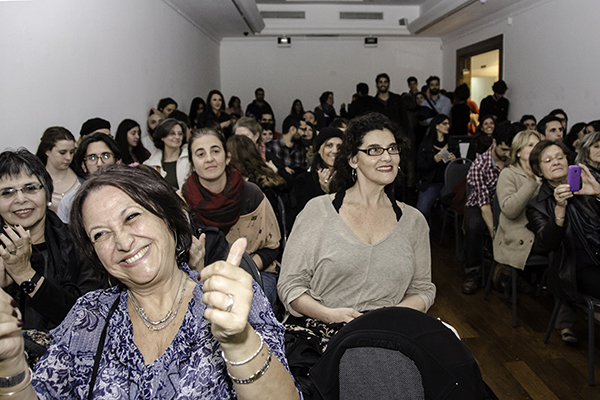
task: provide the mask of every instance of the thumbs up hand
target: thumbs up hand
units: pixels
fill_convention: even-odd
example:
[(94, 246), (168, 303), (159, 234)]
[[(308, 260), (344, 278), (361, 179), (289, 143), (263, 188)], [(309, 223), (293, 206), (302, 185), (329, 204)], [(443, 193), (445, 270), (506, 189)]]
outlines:
[(218, 261), (204, 268), (200, 274), (200, 278), (204, 283), (202, 301), (208, 306), (203, 314), (212, 324), (211, 330), (216, 339), (222, 344), (241, 341), (245, 341), (248, 333), (248, 317), (253, 299), (252, 278), (248, 273), (239, 267), (247, 243), (245, 238), (240, 238), (232, 246), (226, 261)]

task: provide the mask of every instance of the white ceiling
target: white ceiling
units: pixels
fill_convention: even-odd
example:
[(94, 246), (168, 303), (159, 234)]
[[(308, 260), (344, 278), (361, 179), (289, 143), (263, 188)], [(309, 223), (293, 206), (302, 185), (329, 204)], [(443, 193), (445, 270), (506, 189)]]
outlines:
[[(227, 37), (260, 36), (370, 36), (424, 36), (441, 37), (513, 4), (520, 0), (339, 0), (202, 0), (163, 0), (188, 20), (217, 41)], [(340, 12), (380, 13), (382, 18), (375, 20), (340, 19)], [(263, 18), (260, 12), (303, 12), (303, 18)]]

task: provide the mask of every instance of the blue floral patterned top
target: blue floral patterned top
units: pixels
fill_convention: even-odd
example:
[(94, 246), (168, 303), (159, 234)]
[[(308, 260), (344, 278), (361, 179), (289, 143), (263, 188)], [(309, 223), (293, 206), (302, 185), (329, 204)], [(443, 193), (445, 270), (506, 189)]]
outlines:
[[(145, 365), (142, 355), (134, 343), (132, 325), (127, 308), (127, 292), (115, 288), (90, 292), (79, 299), (60, 326), (53, 330), (53, 344), (36, 366), (33, 378), (34, 388), (40, 399), (86, 399), (96, 350), (110, 308), (120, 295), (119, 305), (109, 321), (105, 343), (93, 392), (94, 399), (223, 399), (236, 398), (234, 387), (226, 372), (225, 363), (220, 354), (220, 343), (211, 335), (210, 322), (202, 316), (206, 306), (202, 302), (202, 283), (198, 282), (198, 273), (183, 266), (184, 270), (198, 283), (179, 331), (165, 352), (150, 365)], [(283, 327), (276, 319), (260, 287), (254, 281), (254, 296), (248, 322), (261, 334), (275, 355), (289, 371), (284, 355)]]

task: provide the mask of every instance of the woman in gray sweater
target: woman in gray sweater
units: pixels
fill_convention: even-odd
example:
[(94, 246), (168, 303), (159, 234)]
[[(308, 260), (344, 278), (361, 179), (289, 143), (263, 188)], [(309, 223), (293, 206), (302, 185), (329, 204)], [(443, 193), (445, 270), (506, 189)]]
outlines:
[(377, 113), (371, 113), (352, 121), (347, 130), (338, 156), (335, 161), (331, 194), (318, 197), (310, 201), (296, 221), (283, 257), (278, 293), (287, 311), (294, 317), (305, 317), (327, 323), (349, 322), (364, 312), (382, 307), (398, 306), (409, 307), (425, 312), (434, 303), (435, 287), (431, 280), (430, 251), (428, 225), (421, 213), (408, 205), (395, 201), (392, 191), (398, 171), (402, 139), (387, 117)]

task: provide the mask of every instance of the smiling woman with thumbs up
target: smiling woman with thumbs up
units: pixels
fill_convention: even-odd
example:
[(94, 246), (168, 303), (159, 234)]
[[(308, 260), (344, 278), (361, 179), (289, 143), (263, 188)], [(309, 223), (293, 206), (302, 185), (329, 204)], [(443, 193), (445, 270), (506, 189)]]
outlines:
[(93, 262), (98, 272), (116, 278), (121, 283), (110, 289), (88, 293), (78, 301), (61, 325), (53, 331), (53, 344), (32, 373), (27, 370), (18, 324), (19, 312), (14, 312), (10, 297), (0, 291), (0, 375), (5, 382), (0, 388), (0, 396), (13, 393), (21, 398), (127, 398), (162, 399), (191, 398), (298, 399), (298, 392), (288, 371), (283, 348), (283, 328), (276, 320), (264, 296), (252, 278), (238, 266), (247, 243), (243, 238), (234, 243), (227, 259), (208, 266), (199, 273), (187, 267), (192, 234), (185, 205), (166, 182), (156, 180), (145, 170), (116, 165), (105, 168), (83, 185), (73, 203), (71, 223), (74, 239), (82, 254)]

